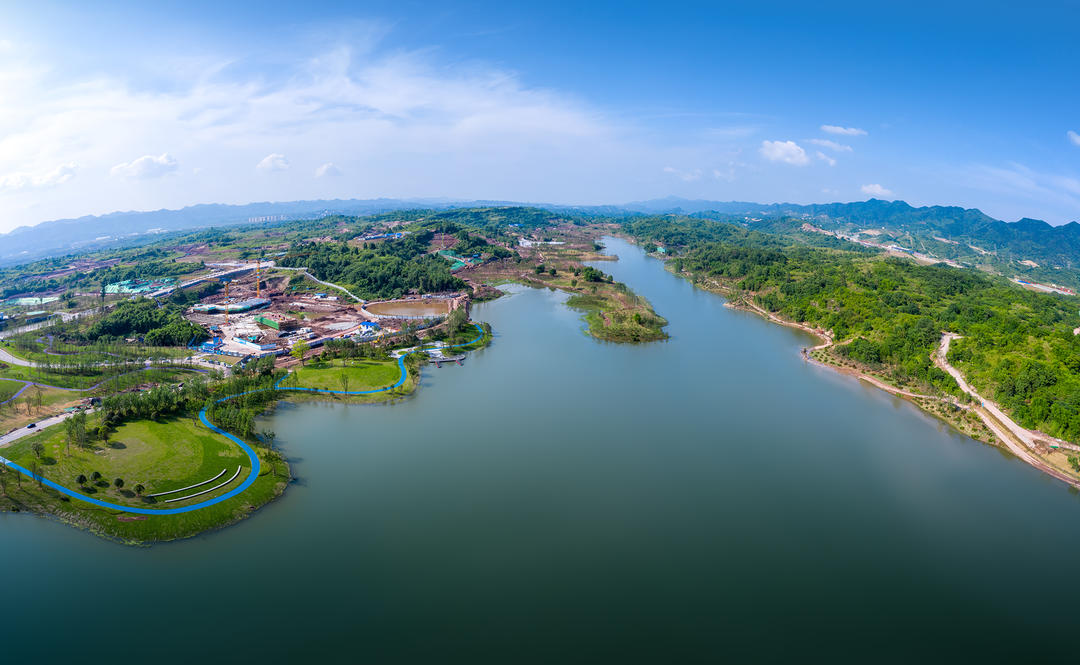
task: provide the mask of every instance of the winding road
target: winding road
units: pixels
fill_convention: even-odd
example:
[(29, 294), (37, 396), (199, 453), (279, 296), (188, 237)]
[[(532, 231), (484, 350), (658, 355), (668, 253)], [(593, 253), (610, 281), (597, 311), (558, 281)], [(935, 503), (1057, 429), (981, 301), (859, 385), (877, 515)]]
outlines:
[(988, 428), (994, 433), (1015, 456), (1034, 467), (1075, 487), (1080, 488), (1080, 481), (1053, 467), (1039, 457), (1034, 452), (1037, 448), (1036, 440), (1044, 440), (1048, 437), (1039, 435), (1015, 422), (992, 401), (984, 398), (975, 391), (965, 379), (960, 371), (948, 362), (947, 355), (952, 341), (962, 337), (954, 333), (945, 333), (933, 358), (935, 365), (952, 376), (963, 391), (977, 401), (978, 406), (972, 408), (980, 417)]
[(1008, 416), (996, 403), (983, 397), (967, 382), (962, 373), (948, 362), (947, 355), (952, 341), (962, 337), (954, 333), (943, 333), (939, 346), (931, 356), (935, 365), (952, 376), (962, 390), (976, 401), (976, 406), (964, 404), (952, 398), (919, 393), (892, 386), (872, 376), (859, 372), (849, 372), (820, 362), (809, 357), (808, 351), (823, 349), (833, 346), (835, 342), (829, 332), (784, 320), (750, 302), (745, 302), (744, 306), (773, 322), (805, 331), (825, 340), (821, 344), (804, 350), (804, 357), (816, 364), (832, 370), (850, 374), (887, 392), (904, 397), (929, 399), (948, 402), (960, 408), (975, 412), (991, 432), (1000, 439), (1007, 449), (1019, 459), (1041, 471), (1074, 487), (1080, 488), (1080, 480), (1052, 466), (1036, 454), (1039, 440), (1048, 445), (1075, 450), (1075, 445), (1023, 427)]
[[(27, 469), (1, 456), (0, 463), (71, 498), (105, 508), (139, 515), (172, 515), (192, 512), (221, 503), (240, 494), (249, 488), (259, 476), (260, 462), (254, 450), (240, 438), (213, 424), (207, 416), (207, 409), (203, 408), (199, 414), (200, 421), (211, 430), (237, 444), (248, 457), (251, 469), (241, 485), (222, 495), (189, 506), (161, 509), (153, 509), (119, 505), (87, 496), (33, 473)], [(279, 387), (284, 377), (276, 382), (273, 387), (229, 395), (219, 399), (214, 403), (222, 403), (243, 395), (269, 391), (294, 391), (346, 395), (364, 395), (390, 391), (402, 385), (407, 377), (407, 370), (404, 363), (405, 355), (398, 357), (399, 377), (394, 384), (376, 389), (361, 391), (347, 391), (294, 387)], [(484, 335), (483, 329), (477, 324), (473, 324), (479, 333), (478, 337), (468, 342), (446, 347), (453, 348), (468, 346), (480, 341)], [(41, 421), (46, 426), (61, 422), (71, 414), (65, 414)], [(21, 431), (34, 432), (23, 427)], [(424, 351), (413, 351), (420, 354)]]

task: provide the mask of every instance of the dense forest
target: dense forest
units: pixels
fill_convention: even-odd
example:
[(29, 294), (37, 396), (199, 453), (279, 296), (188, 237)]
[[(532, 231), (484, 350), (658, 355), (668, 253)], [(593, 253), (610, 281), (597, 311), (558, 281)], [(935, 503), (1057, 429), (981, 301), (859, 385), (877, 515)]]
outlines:
[(1080, 337), (1072, 333), (1080, 323), (1078, 299), (1027, 291), (979, 272), (938, 265), (928, 266), (876, 254), (796, 245), (790, 237), (765, 234), (738, 227), (707, 224), (695, 229), (692, 221), (670, 227), (636, 219), (625, 226), (642, 240), (665, 242), (674, 249), (673, 267), (700, 282), (712, 282), (783, 317), (831, 331), (840, 345), (837, 351), (903, 380), (914, 380), (959, 394), (953, 379), (933, 365), (930, 357), (945, 330), (963, 335), (950, 351), (950, 361), (961, 368), (977, 388), (1003, 404), (1020, 423), (1066, 439), (1080, 440)]
[(316, 277), (344, 286), (363, 298), (389, 298), (401, 296), (413, 291), (422, 293), (458, 290), (464, 288), (465, 283), (451, 274), (449, 262), (440, 257), (426, 254), (433, 235), (430, 230), (358, 248), (344, 243), (295, 243), (287, 255), (277, 260), (280, 265), (290, 267), (307, 267)]
[(107, 340), (137, 336), (142, 337), (145, 343), (152, 346), (183, 346), (206, 337), (204, 329), (182, 318), (182, 307), (171, 303), (161, 304), (146, 298), (123, 302), (89, 327), (84, 336), (87, 341)]

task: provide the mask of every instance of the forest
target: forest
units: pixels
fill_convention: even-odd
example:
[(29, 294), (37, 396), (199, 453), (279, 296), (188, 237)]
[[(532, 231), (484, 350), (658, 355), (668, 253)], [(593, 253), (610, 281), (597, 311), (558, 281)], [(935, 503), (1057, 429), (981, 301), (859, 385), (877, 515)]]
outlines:
[(184, 346), (205, 338), (206, 334), (202, 328), (183, 318), (181, 306), (172, 303), (162, 304), (146, 298), (120, 302), (114, 309), (90, 326), (82, 336), (88, 341), (106, 340), (136, 336), (141, 336), (146, 344), (154, 346)]
[(1072, 333), (1080, 324), (1078, 299), (1024, 290), (999, 277), (938, 264), (926, 266), (865, 251), (849, 251), (798, 245), (791, 238), (713, 224), (694, 229), (692, 222), (665, 230), (642, 219), (626, 224), (646, 240), (666, 242), (675, 249), (672, 267), (699, 282), (718, 283), (735, 298), (749, 298), (762, 308), (788, 319), (831, 331), (838, 343), (838, 352), (893, 375), (898, 380), (915, 380), (959, 395), (954, 380), (932, 364), (931, 356), (945, 330), (964, 336), (951, 347), (949, 360), (962, 370), (976, 388), (1000, 402), (1020, 423), (1066, 439), (1080, 440), (1080, 337)]
[(344, 243), (300, 243), (293, 245), (288, 254), (277, 261), (280, 265), (290, 267), (306, 267), (318, 278), (342, 285), (366, 299), (399, 297), (413, 291), (424, 293), (460, 290), (466, 285), (451, 274), (449, 262), (440, 257), (425, 254), (433, 236), (430, 230), (365, 247), (354, 247)]

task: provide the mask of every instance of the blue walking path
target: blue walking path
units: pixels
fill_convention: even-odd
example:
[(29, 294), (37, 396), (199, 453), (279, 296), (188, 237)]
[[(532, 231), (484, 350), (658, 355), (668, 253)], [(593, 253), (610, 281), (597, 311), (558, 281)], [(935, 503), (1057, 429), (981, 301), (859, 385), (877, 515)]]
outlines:
[[(200, 421), (210, 429), (237, 444), (248, 457), (251, 469), (241, 485), (224, 494), (196, 504), (174, 508), (155, 509), (124, 506), (97, 499), (66, 488), (46, 478), (38, 476), (27, 469), (0, 456), (0, 463), (74, 499), (102, 507), (134, 514), (151, 515), (173, 515), (191, 512), (216, 505), (240, 494), (249, 488), (256, 480), (260, 471), (260, 463), (257, 455), (251, 447), (241, 439), (213, 424), (207, 417), (207, 409), (203, 408), (199, 414)], [(361, 395), (385, 392), (401, 386), (408, 377), (403, 355), (398, 358), (399, 378), (393, 385), (366, 391), (345, 391), (292, 387), (279, 387), (281, 379), (271, 388), (243, 392), (220, 398), (214, 403), (221, 403), (243, 395), (269, 391), (296, 391), (348, 395)], [(454, 348), (472, 345), (483, 338), (484, 333), (478, 324), (474, 324), (479, 334), (475, 339), (461, 344), (449, 346), (444, 348)], [(411, 353), (423, 353), (419, 350)]]

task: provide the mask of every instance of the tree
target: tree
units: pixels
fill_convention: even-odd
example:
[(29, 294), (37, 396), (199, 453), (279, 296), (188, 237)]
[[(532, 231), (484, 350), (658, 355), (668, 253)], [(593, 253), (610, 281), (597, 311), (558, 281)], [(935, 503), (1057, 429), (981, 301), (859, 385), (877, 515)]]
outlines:
[(136, 484), (134, 488), (135, 494), (138, 496), (142, 496), (143, 492), (145, 491), (145, 487), (140, 483), (141, 484)]
[(86, 475), (82, 474), (79, 474), (76, 479), (77, 484), (81, 487), (85, 486), (87, 479)]
[(91, 474), (90, 479), (95, 482), (101, 479), (102, 478), (102, 474), (101, 473), (97, 471), (93, 471)]
[(35, 441), (31, 446), (32, 451), (38, 459), (40, 459), (45, 449), (44, 445), (39, 441)]
[(304, 357), (310, 347), (305, 340), (298, 340), (294, 345), (290, 353), (295, 358), (300, 361), (302, 366), (304, 363)]
[(343, 392), (349, 392), (349, 377), (346, 368), (341, 373), (339, 378), (342, 388)]
[(123, 479), (119, 477), (115, 479), (113, 483), (116, 488), (119, 489), (123, 488), (124, 484), (124, 480)]

